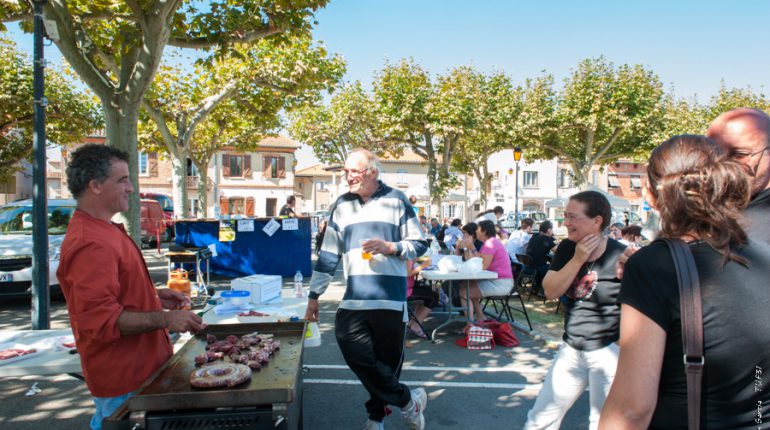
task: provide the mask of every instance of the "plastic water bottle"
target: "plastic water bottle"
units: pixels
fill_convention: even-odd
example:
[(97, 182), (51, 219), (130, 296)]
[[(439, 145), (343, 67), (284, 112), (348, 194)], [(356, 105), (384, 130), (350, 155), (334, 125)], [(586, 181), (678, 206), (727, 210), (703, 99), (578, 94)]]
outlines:
[(303, 277), (301, 273), (302, 272), (298, 270), (295, 275), (294, 278), (295, 297), (299, 298), (304, 297), (303, 281)]
[(438, 244), (438, 240), (434, 238), (431, 242), (430, 249), (432, 253), (432, 255), (436, 256), (440, 254), (440, 245)]

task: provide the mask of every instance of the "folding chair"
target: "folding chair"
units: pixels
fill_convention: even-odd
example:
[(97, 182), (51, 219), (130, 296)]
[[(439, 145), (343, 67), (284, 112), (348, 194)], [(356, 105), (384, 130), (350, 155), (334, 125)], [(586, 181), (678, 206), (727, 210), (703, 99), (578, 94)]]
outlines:
[[(530, 331), (533, 329), (531, 324), (525, 304), (519, 290), (521, 284), (516, 280), (508, 295), (496, 296), (489, 296), (484, 298), (482, 309), (486, 314), (486, 308), (488, 304), (492, 303), (497, 314), (496, 316), (490, 315), (501, 321), (503, 316), (507, 316), (507, 321), (514, 321), (513, 311), (523, 313), (527, 321)], [(519, 279), (524, 268), (523, 264), (511, 262), (515, 280)], [(510, 300), (517, 297), (522, 308), (511, 307)], [(501, 308), (498, 311), (498, 302)]]
[(519, 291), (526, 292), (530, 301), (533, 296), (542, 296), (544, 299), (544, 294), (541, 294), (542, 288), (540, 284), (540, 281), (537, 275), (537, 269), (534, 264), (532, 257), (527, 254), (516, 254), (517, 260), (523, 265), (523, 269), (521, 270), (520, 275), (516, 280), (518, 285)]
[(418, 298), (413, 300), (407, 299), (407, 308), (410, 321), (414, 321), (427, 336), (429, 340), (433, 341), (432, 337), (431, 332), (425, 329), (421, 322), (419, 321), (414, 313), (414, 309), (413, 307), (415, 303), (422, 302), (422, 300)]

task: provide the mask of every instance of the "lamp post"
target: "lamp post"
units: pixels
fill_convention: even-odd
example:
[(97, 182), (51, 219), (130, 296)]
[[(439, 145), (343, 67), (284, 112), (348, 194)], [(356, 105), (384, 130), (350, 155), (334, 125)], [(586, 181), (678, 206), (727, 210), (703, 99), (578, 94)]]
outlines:
[(519, 167), (519, 163), (521, 159), (522, 155), (522, 149), (518, 146), (514, 148), (513, 156), (515, 161), (515, 168), (516, 166), (515, 173), (516, 177), (515, 178), (515, 225), (517, 229), (519, 226), (519, 218), (518, 195), (518, 189)]

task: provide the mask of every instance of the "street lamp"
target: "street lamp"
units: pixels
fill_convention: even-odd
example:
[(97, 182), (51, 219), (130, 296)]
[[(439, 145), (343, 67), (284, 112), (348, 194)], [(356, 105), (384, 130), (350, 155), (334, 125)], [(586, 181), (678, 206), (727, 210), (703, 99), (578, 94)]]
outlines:
[(514, 148), (513, 155), (515, 162), (516, 167), (515, 172), (516, 177), (515, 178), (515, 225), (518, 229), (519, 225), (518, 189), (519, 167), (519, 163), (521, 159), (522, 155), (522, 149), (518, 146)]

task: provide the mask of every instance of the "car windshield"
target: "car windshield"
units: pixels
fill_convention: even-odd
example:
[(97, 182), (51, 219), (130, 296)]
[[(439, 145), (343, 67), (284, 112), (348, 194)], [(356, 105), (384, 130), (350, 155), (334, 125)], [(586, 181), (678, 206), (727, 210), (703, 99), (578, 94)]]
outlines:
[(155, 196), (157, 197), (152, 197), (159, 202), (163, 211), (173, 211), (173, 202), (169, 197), (165, 196)]
[[(32, 234), (32, 206), (10, 206), (0, 207), (0, 233), (5, 234)], [(75, 209), (75, 206), (48, 206), (48, 234), (64, 234), (71, 217)]]

